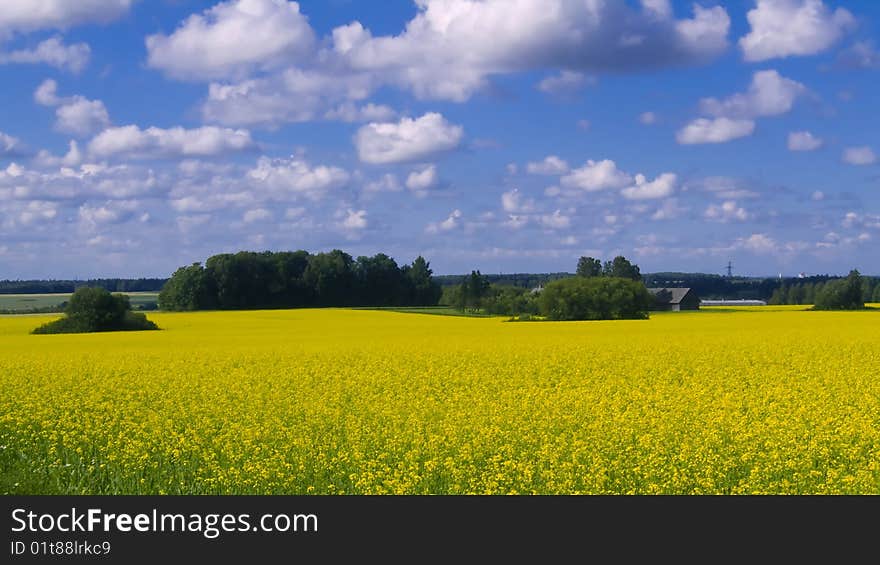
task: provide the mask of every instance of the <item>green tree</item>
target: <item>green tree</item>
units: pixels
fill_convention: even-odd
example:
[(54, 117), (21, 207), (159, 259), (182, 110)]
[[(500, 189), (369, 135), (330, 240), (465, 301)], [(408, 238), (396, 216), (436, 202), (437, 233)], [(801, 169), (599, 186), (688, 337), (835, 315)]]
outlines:
[(432, 306), (437, 304), (442, 294), (442, 289), (440, 285), (432, 279), (433, 272), (430, 267), (430, 263), (420, 255), (412, 263), (405, 271), (405, 277), (408, 282), (411, 294), (409, 304), (416, 306)]
[(324, 306), (345, 306), (352, 305), (355, 282), (352, 257), (339, 249), (335, 249), (327, 253), (319, 253), (311, 256), (304, 274), (304, 280), (315, 294), (317, 305)]
[(635, 281), (642, 281), (639, 267), (622, 256), (616, 256), (613, 260), (604, 262), (603, 271), (603, 276), (629, 279)]
[(875, 288), (873, 293), (872, 302), (876, 303), (880, 303), (880, 284), (878, 284)]
[(582, 277), (596, 277), (601, 276), (603, 270), (601, 261), (595, 258), (583, 256), (579, 258), (576, 269), (576, 275)]
[(573, 277), (547, 283), (537, 300), (541, 314), (552, 320), (592, 320), (615, 319), (646, 319), (655, 299), (642, 283), (626, 278), (612, 277), (585, 278), (581, 277)]
[(862, 285), (862, 278), (858, 270), (852, 270), (845, 279), (830, 281), (825, 284), (821, 292), (817, 293), (814, 309), (819, 310), (852, 310), (864, 308), (863, 292)]
[(37, 328), (32, 333), (41, 334), (64, 333), (81, 333), (130, 330), (154, 330), (159, 328), (142, 314), (131, 312), (129, 297), (121, 294), (112, 294), (104, 288), (94, 287), (81, 287), (74, 292), (67, 304), (64, 317)]
[(189, 311), (216, 308), (217, 304), (216, 293), (212, 280), (200, 263), (194, 263), (190, 266), (178, 268), (160, 291), (158, 299), (159, 307), (164, 310), (179, 311)]

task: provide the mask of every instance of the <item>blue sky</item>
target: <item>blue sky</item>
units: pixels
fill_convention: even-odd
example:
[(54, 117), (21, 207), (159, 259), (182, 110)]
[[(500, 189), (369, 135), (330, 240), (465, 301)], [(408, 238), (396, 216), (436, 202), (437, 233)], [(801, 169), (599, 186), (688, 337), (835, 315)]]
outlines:
[(187, 0), (4, 0), (0, 16), (0, 278), (62, 278), (167, 276), (177, 267), (223, 251), (344, 248), (353, 255), (386, 252), (403, 264), (422, 253), (437, 273), (572, 271), (581, 254), (607, 259), (622, 253), (648, 272), (677, 270), (722, 273), (729, 260), (739, 274), (880, 273), (880, 125), (875, 102), (880, 94), (880, 3), (871, 1), (793, 0), (690, 1), (514, 0), (393, 0), (385, 1)]

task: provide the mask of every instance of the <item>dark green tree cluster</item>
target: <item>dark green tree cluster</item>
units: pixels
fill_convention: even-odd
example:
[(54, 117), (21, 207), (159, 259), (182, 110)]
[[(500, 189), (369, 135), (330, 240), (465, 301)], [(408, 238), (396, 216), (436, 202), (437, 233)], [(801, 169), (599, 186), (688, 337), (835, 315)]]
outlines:
[(32, 333), (39, 334), (81, 333), (117, 331), (157, 330), (157, 326), (142, 314), (132, 312), (128, 296), (119, 294), (112, 294), (104, 288), (94, 287), (81, 287), (74, 292), (67, 305), (64, 317), (36, 328)]
[(603, 263), (598, 259), (591, 257), (581, 257), (577, 263), (576, 276), (587, 278), (598, 277), (612, 277), (628, 279), (635, 281), (641, 281), (642, 277), (638, 266), (632, 263), (623, 256), (617, 256), (612, 260), (608, 260)]
[(598, 277), (574, 277), (548, 283), (539, 294), (538, 303), (541, 314), (551, 320), (600, 320), (623, 319), (647, 319), (649, 311), (654, 303), (654, 298), (648, 291), (644, 284), (629, 278), (602, 276)]
[[(840, 294), (840, 286), (848, 279), (829, 279), (812, 282), (808, 281), (793, 283), (784, 282), (771, 294), (768, 304), (775, 305), (812, 305), (823, 300), (827, 302), (831, 296), (836, 296)], [(880, 301), (880, 279), (866, 277), (859, 275), (860, 285), (861, 303)], [(854, 298), (855, 294), (854, 285), (850, 290)]]
[(203, 266), (199, 263), (177, 269), (159, 294), (159, 307), (166, 310), (239, 309), (308, 307), (321, 306), (434, 306), (440, 298), (441, 288), (432, 278), (431, 266), (421, 255), (409, 265), (398, 266), (394, 259), (381, 253), (371, 257), (361, 256), (355, 258), (340, 250), (314, 254), (300, 250), (291, 252), (244, 252), (211, 256)]
[(863, 283), (862, 278), (858, 270), (852, 270), (846, 278), (828, 282), (816, 295), (813, 310), (851, 310), (864, 309), (865, 305)]

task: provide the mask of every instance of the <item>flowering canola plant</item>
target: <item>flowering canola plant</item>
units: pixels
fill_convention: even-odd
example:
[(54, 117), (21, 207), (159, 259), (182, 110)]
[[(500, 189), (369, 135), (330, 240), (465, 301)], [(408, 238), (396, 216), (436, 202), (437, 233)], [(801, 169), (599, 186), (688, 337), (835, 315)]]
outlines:
[(716, 308), (692, 313), (656, 313), (647, 321), (507, 323), (503, 318), (473, 318), (343, 309), (150, 314), (163, 331), (39, 336), (27, 333), (51, 317), (0, 317), (0, 492), (82, 494), (458, 494), (575, 494), (584, 493), (659, 494), (822, 493), (880, 494), (880, 312), (817, 312), (770, 307), (746, 310)]

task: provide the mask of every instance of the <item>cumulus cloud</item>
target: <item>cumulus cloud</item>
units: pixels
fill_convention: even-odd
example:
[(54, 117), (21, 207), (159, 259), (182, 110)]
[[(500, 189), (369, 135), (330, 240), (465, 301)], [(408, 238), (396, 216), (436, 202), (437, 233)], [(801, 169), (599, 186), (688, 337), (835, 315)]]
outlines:
[(635, 178), (635, 185), (630, 187), (624, 188), (621, 192), (625, 199), (634, 200), (644, 200), (666, 198), (672, 195), (675, 190), (677, 182), (677, 175), (670, 173), (663, 173), (652, 181), (648, 181), (644, 175), (638, 174)]
[(22, 145), (20, 140), (7, 134), (0, 132), (0, 157), (5, 157), (20, 156), (22, 153)]
[(345, 212), (345, 217), (340, 223), (340, 227), (347, 231), (358, 231), (366, 229), (368, 226), (367, 213), (365, 210), (352, 210), (350, 209)]
[(376, 180), (368, 182), (364, 186), (364, 190), (369, 193), (384, 192), (398, 192), (402, 190), (402, 186), (397, 176), (390, 173), (386, 173)]
[(568, 70), (564, 70), (556, 74), (545, 78), (538, 83), (537, 89), (542, 92), (553, 95), (572, 95), (581, 89), (591, 81), (584, 73)]
[(388, 107), (368, 105), (360, 107), (353, 105), (369, 96), (376, 84), (375, 80), (366, 73), (339, 74), (330, 69), (304, 69), (291, 68), (267, 77), (247, 80), (233, 84), (213, 83), (209, 86), (208, 96), (200, 109), (205, 120), (231, 126), (254, 126), (275, 127), (282, 123), (305, 122), (320, 118), (348, 121), (358, 121), (372, 117), (377, 119), (392, 115)]
[(790, 112), (797, 98), (808, 91), (803, 84), (783, 77), (776, 70), (767, 70), (754, 73), (750, 87), (746, 93), (737, 93), (723, 100), (708, 97), (700, 101), (700, 108), (703, 113), (716, 117), (722, 117), (742, 119), (751, 119), (759, 117), (774, 116)]
[[(333, 50), (353, 69), (385, 74), (389, 80), (411, 89), (418, 97), (463, 101), (485, 86), (490, 75), (540, 69), (558, 69), (578, 74), (587, 71), (626, 70), (699, 63), (712, 59), (726, 49), (730, 20), (723, 7), (705, 8), (695, 5), (692, 19), (674, 20), (670, 6), (661, 1), (644, 3), (640, 12), (618, 2), (584, 2), (580, 0), (488, 0), (480, 3), (467, 0), (419, 0), (417, 15), (406, 24), (406, 31), (396, 36), (375, 37), (357, 21), (333, 31)], [(563, 83), (552, 80), (546, 88)], [(562, 80), (569, 83), (576, 74)]]
[(433, 222), (428, 224), (425, 231), (430, 234), (434, 234), (438, 233), (451, 231), (459, 227), (461, 223), (462, 213), (460, 209), (454, 209), (446, 219), (440, 222)]
[(781, 57), (813, 55), (828, 49), (844, 35), (855, 27), (856, 21), (853, 15), (842, 7), (833, 11), (820, 0), (757, 0), (757, 6), (746, 14), (751, 28), (750, 32), (738, 41), (746, 61), (758, 62)]
[(106, 129), (91, 140), (88, 147), (89, 153), (97, 157), (161, 158), (213, 156), (252, 149), (255, 145), (249, 132), (245, 130), (236, 130), (209, 126), (192, 129), (178, 127), (166, 129), (151, 127), (144, 130), (134, 125)]
[(43, 41), (32, 49), (20, 49), (5, 53), (0, 50), (0, 64), (44, 64), (74, 73), (80, 73), (88, 64), (91, 51), (89, 46), (84, 43), (65, 45), (62, 39), (57, 36)]
[(385, 105), (378, 105), (371, 103), (359, 106), (351, 102), (345, 102), (327, 111), (324, 116), (327, 120), (336, 120), (350, 123), (357, 122), (382, 122), (394, 119), (397, 115), (395, 110)]
[(0, 10), (0, 37), (14, 33), (23, 33), (45, 29), (67, 29), (80, 24), (89, 23), (105, 23), (114, 20), (127, 12), (135, 0), (79, 0), (73, 1), (51, 0), (4, 0), (2, 10)]
[(247, 224), (263, 222), (272, 219), (272, 213), (268, 210), (264, 208), (258, 208), (254, 209), (248, 210), (242, 215), (242, 221)]
[(503, 193), (501, 197), (502, 209), (508, 213), (528, 213), (534, 211), (535, 207), (535, 203), (533, 199), (525, 199), (518, 189), (513, 189)]
[(719, 118), (713, 119), (699, 118), (688, 124), (678, 132), (676, 138), (679, 144), (687, 145), (692, 144), (723, 143), (736, 139), (752, 135), (755, 129), (755, 122), (751, 120), (737, 120), (726, 118)]
[(312, 167), (307, 161), (294, 156), (288, 159), (271, 159), (265, 156), (259, 159), (256, 167), (248, 172), (248, 177), (258, 188), (267, 190), (277, 194), (285, 194), (291, 196), (301, 195), (314, 200), (320, 199), (327, 192), (347, 185), (351, 179), (349, 173), (338, 167), (321, 165)]
[(54, 80), (48, 79), (37, 88), (34, 94), (35, 100), (42, 105), (56, 107), (56, 116), (55, 129), (60, 132), (84, 137), (108, 127), (110, 123), (109, 113), (101, 100), (90, 100), (78, 95), (70, 97), (57, 97), (57, 84)]
[(253, 70), (272, 68), (306, 58), (311, 54), (315, 43), (314, 33), (305, 16), (299, 12), (299, 3), (283, 0), (230, 0), (216, 5), (199, 14), (193, 14), (170, 35), (156, 34), (147, 37), (148, 65), (179, 79), (190, 80), (243, 77)]
[(862, 41), (856, 43), (851, 47), (840, 54), (838, 58), (837, 62), (840, 67), (851, 69), (867, 69), (871, 70), (880, 69), (880, 53), (876, 50), (873, 42), (869, 41)]
[(782, 77), (775, 69), (755, 72), (749, 88), (746, 93), (737, 93), (724, 99), (705, 98), (700, 101), (700, 110), (713, 118), (699, 118), (691, 122), (677, 132), (677, 140), (679, 144), (692, 144), (723, 143), (736, 139), (753, 135), (756, 126), (755, 119), (760, 117), (775, 116), (789, 112), (798, 98), (808, 91), (801, 83)]
[(639, 119), (640, 123), (644, 125), (652, 125), (656, 123), (658, 119), (657, 115), (653, 112), (645, 112), (639, 115)]
[(562, 186), (571, 189), (578, 189), (589, 192), (618, 188), (623, 188), (631, 184), (633, 179), (630, 175), (618, 169), (614, 161), (606, 159), (598, 162), (590, 160), (581, 168), (575, 169), (560, 179)]
[(749, 220), (751, 216), (745, 209), (741, 207), (734, 201), (725, 201), (719, 205), (713, 204), (708, 207), (704, 213), (704, 217), (711, 220), (722, 222), (737, 221), (742, 222)]
[(436, 165), (429, 165), (420, 170), (414, 171), (409, 174), (406, 180), (406, 187), (410, 190), (418, 194), (424, 194), (429, 190), (435, 188), (439, 185), (439, 178)]
[(860, 147), (856, 147), (846, 148), (843, 154), (843, 161), (852, 165), (869, 165), (873, 164), (878, 160), (872, 148), (868, 146), (862, 146)]
[(461, 126), (450, 124), (440, 113), (428, 113), (418, 118), (404, 118), (396, 123), (370, 123), (360, 128), (355, 135), (354, 142), (361, 161), (373, 164), (384, 164), (408, 162), (424, 160), (455, 149), (460, 145), (464, 132)]
[(802, 152), (813, 151), (821, 148), (823, 144), (823, 140), (815, 136), (811, 133), (807, 131), (789, 132), (787, 145), (789, 150)]
[(565, 229), (571, 226), (571, 218), (563, 214), (561, 210), (557, 210), (552, 214), (540, 216), (540, 222), (542, 226), (548, 229)]
[(528, 173), (532, 174), (547, 175), (561, 175), (567, 173), (569, 170), (569, 166), (567, 162), (554, 155), (550, 155), (540, 162), (529, 162), (526, 168)]

